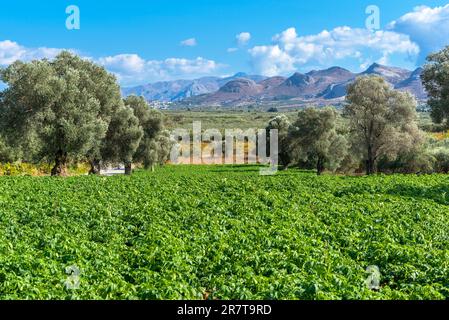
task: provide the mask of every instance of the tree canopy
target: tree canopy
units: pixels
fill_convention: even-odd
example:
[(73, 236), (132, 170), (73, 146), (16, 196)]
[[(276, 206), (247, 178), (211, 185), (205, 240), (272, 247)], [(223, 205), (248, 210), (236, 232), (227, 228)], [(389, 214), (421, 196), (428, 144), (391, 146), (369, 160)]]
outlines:
[(344, 136), (337, 132), (337, 119), (338, 115), (335, 109), (327, 107), (321, 110), (314, 108), (308, 108), (299, 112), (298, 118), (293, 124), (289, 135), (290, 147), (292, 155), (291, 158), (300, 161), (314, 163), (318, 176), (326, 169), (336, 169), (347, 153), (347, 142)]
[(120, 90), (115, 78), (103, 68), (68, 52), (62, 52), (52, 61), (42, 60), (26, 63), (18, 61), (1, 71), (1, 80), (9, 86), (1, 94), (1, 111), (0, 130), (7, 139), (7, 143), (19, 149), (27, 151), (22, 153), (24, 159), (38, 161), (45, 160), (49, 161), (54, 160), (55, 165), (52, 171), (52, 175), (66, 175), (66, 166), (70, 160), (78, 160), (89, 155), (94, 156), (99, 153), (101, 141), (106, 135), (112, 111), (121, 106)]
[(266, 142), (268, 146), (267, 150), (270, 154), (269, 145), (270, 139), (269, 134), (270, 136), (270, 130), (278, 130), (278, 134), (279, 160), (281, 165), (286, 167), (291, 163), (289, 145), (288, 139), (289, 131), (291, 127), (291, 123), (286, 115), (280, 115), (270, 120), (266, 128), (267, 134)]
[(432, 118), (436, 123), (440, 124), (444, 122), (446, 126), (449, 126), (449, 46), (448, 46), (439, 52), (429, 55), (427, 58), (428, 63), (424, 67), (422, 75), (422, 81), (429, 97), (428, 103), (431, 109), (431, 114)]
[(143, 135), (138, 147), (133, 157), (133, 162), (140, 162), (144, 164), (145, 168), (151, 167), (158, 162), (159, 154), (162, 152), (161, 147), (164, 145), (156, 142), (162, 142), (160, 135), (163, 129), (163, 119), (162, 114), (158, 111), (150, 108), (144, 97), (130, 96), (124, 100), (125, 105), (129, 106), (134, 111), (134, 115), (136, 116), (143, 131)]
[(348, 87), (347, 102), (343, 113), (349, 118), (350, 136), (354, 153), (359, 153), (364, 161), (367, 174), (373, 174), (376, 170), (376, 162), (383, 156), (392, 158), (412, 148), (422, 141), (422, 136), (417, 124), (416, 103), (415, 99), (408, 93), (395, 90), (382, 78), (378, 76), (364, 76), (359, 78)]
[(110, 123), (109, 128), (103, 145), (102, 154), (103, 161), (114, 163), (121, 163), (125, 164), (125, 174), (131, 174), (133, 158), (136, 151), (144, 134), (143, 129), (139, 123), (139, 119), (134, 114), (133, 109), (128, 106), (121, 106), (114, 114)]

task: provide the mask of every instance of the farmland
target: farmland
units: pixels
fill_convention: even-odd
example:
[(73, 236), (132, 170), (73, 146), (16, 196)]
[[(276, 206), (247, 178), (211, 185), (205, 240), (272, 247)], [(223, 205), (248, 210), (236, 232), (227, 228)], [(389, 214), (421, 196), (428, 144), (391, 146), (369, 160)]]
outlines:
[[(220, 109), (222, 110), (203, 111), (205, 110), (195, 111), (183, 111), (163, 110), (165, 117), (165, 124), (168, 129), (184, 128), (185, 129), (192, 129), (192, 123), (196, 121), (201, 122), (203, 129), (218, 129), (224, 131), (224, 129), (245, 129), (249, 128), (260, 129), (265, 128), (270, 120), (279, 115), (286, 115), (292, 122), (296, 119), (298, 114), (298, 110), (292, 110), (284, 111), (280, 109), (280, 112), (267, 112), (247, 110), (232, 110)], [(423, 112), (418, 113), (419, 124), (422, 129), (426, 131), (433, 125), (429, 113)]]
[[(83, 176), (64, 178), (36, 177), (0, 177), (0, 298), (5, 299), (332, 299), (445, 299), (449, 297), (449, 177), (445, 175), (402, 175), (358, 177), (323, 176), (317, 177), (314, 173), (292, 169), (273, 176), (259, 176), (257, 166), (165, 166), (153, 172), (140, 171), (132, 176), (101, 177)], [(365, 283), (367, 266), (377, 266), (381, 274), (379, 291), (369, 290)], [(79, 288), (75, 289), (66, 286), (67, 268), (79, 268)]]
[(217, 129), (221, 130), (228, 129), (265, 128), (270, 120), (279, 114), (285, 114), (290, 118), (294, 119), (295, 115), (296, 117), (298, 112), (273, 113), (254, 111), (250, 112), (238, 111), (228, 111), (222, 110), (220, 111), (163, 111), (165, 116), (166, 126), (171, 129), (181, 128), (192, 129), (192, 122), (201, 122), (203, 129)]

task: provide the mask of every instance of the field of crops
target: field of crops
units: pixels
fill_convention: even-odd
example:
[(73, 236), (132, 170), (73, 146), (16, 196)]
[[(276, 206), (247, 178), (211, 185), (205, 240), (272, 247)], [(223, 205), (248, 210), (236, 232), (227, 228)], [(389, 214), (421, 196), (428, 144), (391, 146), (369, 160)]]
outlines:
[[(443, 175), (354, 177), (316, 176), (312, 173), (291, 170), (275, 176), (259, 176), (257, 167), (193, 166), (168, 166), (153, 172), (139, 172), (130, 177), (74, 177), (63, 179), (44, 177), (0, 177), (0, 299), (236, 299), (444, 299), (449, 297), (449, 177)], [(378, 266), (381, 274), (379, 291), (367, 289), (365, 269), (371, 265)], [(73, 280), (67, 273), (79, 270), (79, 287), (67, 285)]]

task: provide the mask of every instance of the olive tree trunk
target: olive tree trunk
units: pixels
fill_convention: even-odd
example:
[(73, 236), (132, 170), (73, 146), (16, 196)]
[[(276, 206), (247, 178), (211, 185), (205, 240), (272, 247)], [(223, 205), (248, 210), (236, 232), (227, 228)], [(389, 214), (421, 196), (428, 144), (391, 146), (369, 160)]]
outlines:
[(322, 175), (322, 172), (323, 174), (325, 168), (324, 163), (325, 162), (323, 158), (319, 157), (317, 161), (317, 175)]
[(68, 175), (67, 166), (68, 161), (68, 157), (67, 153), (61, 150), (60, 150), (56, 153), (55, 158), (55, 166), (52, 168), (51, 173), (52, 176), (66, 176)]
[(101, 164), (100, 160), (96, 159), (94, 159), (90, 161), (91, 168), (89, 172), (90, 175), (99, 175), (101, 170)]
[(132, 173), (132, 163), (130, 162), (126, 162), (125, 165), (125, 175), (131, 175)]
[(375, 158), (373, 150), (374, 149), (370, 146), (368, 146), (367, 154), (366, 167), (366, 174), (369, 175), (373, 175), (375, 172)]

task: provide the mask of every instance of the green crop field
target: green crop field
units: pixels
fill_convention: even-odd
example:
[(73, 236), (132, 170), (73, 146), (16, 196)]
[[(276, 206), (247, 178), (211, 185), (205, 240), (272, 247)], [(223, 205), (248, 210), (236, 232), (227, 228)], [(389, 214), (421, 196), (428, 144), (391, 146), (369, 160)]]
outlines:
[[(292, 169), (274, 176), (258, 176), (258, 166), (166, 166), (153, 173), (141, 171), (132, 176), (51, 178), (47, 177), (0, 177), (0, 298), (5, 299), (329, 299), (447, 299), (449, 295), (449, 177), (444, 175), (406, 176), (399, 175), (362, 177), (316, 176), (312, 173)], [(381, 273), (379, 290), (368, 290), (366, 267), (376, 265)], [(79, 269), (79, 287), (67, 286), (68, 272), (72, 268)]]

